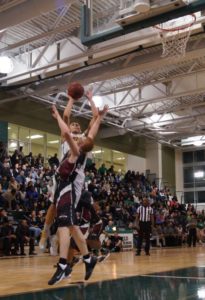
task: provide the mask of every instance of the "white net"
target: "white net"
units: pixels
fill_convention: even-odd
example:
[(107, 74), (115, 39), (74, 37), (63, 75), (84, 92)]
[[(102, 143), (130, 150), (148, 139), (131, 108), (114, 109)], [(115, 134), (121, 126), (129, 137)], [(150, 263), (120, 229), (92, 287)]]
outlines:
[(158, 25), (155, 28), (159, 31), (161, 39), (162, 39), (162, 45), (163, 49), (162, 56), (163, 58), (170, 57), (171, 57), (176, 60), (181, 58), (185, 56), (186, 52), (187, 43), (189, 39), (191, 32), (191, 28), (193, 25), (195, 21), (195, 16), (193, 15), (189, 15), (184, 17), (183, 17), (169, 21), (165, 23)]
[(163, 58), (168, 57), (172, 57), (176, 59), (178, 59), (185, 56), (187, 43), (189, 39), (190, 35), (190, 30), (186, 30), (186, 32), (181, 33), (177, 32), (174, 36), (172, 31), (172, 36), (167, 32), (163, 32), (161, 35), (162, 39), (162, 43), (163, 49), (162, 56)]

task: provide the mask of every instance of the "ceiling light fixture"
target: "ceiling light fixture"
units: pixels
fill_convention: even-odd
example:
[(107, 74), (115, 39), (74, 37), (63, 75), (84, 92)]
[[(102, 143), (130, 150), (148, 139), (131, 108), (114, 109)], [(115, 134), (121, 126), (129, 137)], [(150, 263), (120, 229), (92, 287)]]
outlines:
[(198, 140), (200, 141), (196, 141), (192, 144), (195, 146), (201, 146), (202, 145), (204, 141)]
[(14, 68), (14, 65), (12, 59), (7, 56), (0, 56), (0, 73), (5, 74), (7, 74), (12, 72)]
[(155, 122), (159, 121), (160, 115), (159, 115), (156, 113), (155, 113), (150, 117), (153, 122)]
[(43, 135), (39, 135), (38, 134), (29, 136), (25, 137), (28, 139), (36, 139), (43, 138)]
[(202, 171), (198, 171), (194, 173), (194, 177), (197, 178), (203, 178), (204, 176), (204, 172)]
[(95, 104), (96, 107), (101, 108), (103, 107), (103, 101), (101, 96), (93, 96), (93, 100)]
[(9, 146), (10, 148), (14, 148), (17, 147), (17, 142), (11, 142)]
[(104, 153), (104, 151), (102, 150), (95, 150), (91, 152), (93, 153), (91, 154), (95, 154)]
[(59, 140), (52, 140), (54, 141), (50, 141), (47, 143), (52, 144), (58, 144), (59, 142)]

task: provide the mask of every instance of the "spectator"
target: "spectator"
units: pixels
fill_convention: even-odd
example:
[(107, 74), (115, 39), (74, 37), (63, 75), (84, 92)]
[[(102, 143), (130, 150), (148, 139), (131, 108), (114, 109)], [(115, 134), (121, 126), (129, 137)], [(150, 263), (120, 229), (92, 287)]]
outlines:
[(12, 206), (12, 201), (15, 200), (16, 194), (16, 190), (14, 189), (10, 190), (8, 189), (7, 191), (2, 194), (2, 196), (4, 200), (4, 207), (7, 209), (11, 210)]
[(196, 245), (197, 236), (196, 233), (197, 221), (196, 214), (191, 214), (190, 217), (191, 217), (188, 222), (187, 226), (188, 230), (188, 236), (187, 243), (188, 241), (188, 245), (190, 248), (192, 244), (194, 248)]
[(55, 153), (53, 157), (52, 157), (48, 160), (49, 164), (52, 168), (54, 166), (58, 167), (59, 165), (59, 160), (57, 156), (57, 153)]
[(25, 243), (29, 242), (29, 255), (35, 255), (37, 254), (33, 251), (35, 250), (34, 238), (31, 234), (29, 230), (29, 227), (26, 220), (21, 220), (16, 230), (16, 236), (17, 236), (20, 247), (20, 255), (26, 256), (24, 249)]
[[(16, 236), (14, 233), (14, 229), (13, 227), (8, 220), (8, 218), (6, 217), (4, 217), (3, 225), (1, 229), (1, 235), (3, 239), (3, 249), (4, 255), (9, 256), (12, 254), (13, 255), (17, 255), (18, 248), (18, 244)], [(12, 246), (14, 247), (12, 250)]]
[(1, 140), (0, 143), (0, 162), (3, 163), (6, 157), (7, 158), (8, 157), (7, 150), (3, 142)]
[(102, 176), (104, 176), (107, 172), (107, 167), (106, 169), (105, 164), (102, 164), (100, 168), (98, 169), (98, 173)]

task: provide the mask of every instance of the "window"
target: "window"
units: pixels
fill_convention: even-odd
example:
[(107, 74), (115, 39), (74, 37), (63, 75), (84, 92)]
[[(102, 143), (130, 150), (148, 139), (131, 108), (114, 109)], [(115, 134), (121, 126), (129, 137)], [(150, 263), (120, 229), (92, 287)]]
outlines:
[(205, 151), (203, 150), (197, 150), (199, 151), (195, 151), (194, 154), (194, 161), (198, 162), (202, 162), (205, 161)]
[(96, 168), (99, 168), (103, 162), (103, 157), (104, 151), (101, 147), (95, 146), (92, 151), (92, 159), (95, 164), (96, 164)]
[(18, 127), (17, 125), (11, 124), (9, 122), (8, 127), (8, 149), (9, 155), (12, 155), (17, 148), (18, 150), (19, 145), (18, 144)]
[(183, 162), (184, 164), (188, 163), (192, 163), (193, 161), (193, 152), (183, 152)]
[(115, 165), (115, 171), (125, 171), (126, 169), (127, 154), (123, 153), (118, 151), (112, 150), (113, 161), (113, 165)]
[(23, 127), (19, 127), (19, 146), (22, 146), (23, 147), (23, 151), (24, 155), (28, 155), (30, 151), (30, 141), (28, 137), (29, 137), (30, 129)]
[(205, 191), (198, 191), (198, 203), (205, 203)]
[(36, 156), (39, 154), (43, 154), (41, 155), (44, 156), (44, 133), (41, 131), (36, 130), (32, 129), (30, 131), (30, 135), (26, 137), (31, 144), (31, 147), (33, 155)]
[(194, 180), (193, 167), (187, 167), (185, 168), (184, 169), (184, 188), (189, 188), (194, 187)]
[(47, 134), (47, 147), (46, 151), (47, 149), (46, 157), (49, 158), (53, 156), (54, 156), (55, 153), (57, 153), (60, 159), (60, 157), (59, 155), (61, 155), (60, 146), (61, 145), (60, 138), (59, 136), (50, 134)]
[(194, 192), (185, 192), (184, 195), (184, 203), (194, 203)]

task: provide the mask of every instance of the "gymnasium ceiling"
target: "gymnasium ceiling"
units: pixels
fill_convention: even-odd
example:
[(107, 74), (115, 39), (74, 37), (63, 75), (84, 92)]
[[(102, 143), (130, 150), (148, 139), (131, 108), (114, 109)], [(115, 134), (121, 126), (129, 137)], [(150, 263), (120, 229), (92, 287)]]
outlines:
[[(9, 74), (0, 74), (0, 119), (5, 120), (38, 129), (43, 129), (55, 133), (55, 126), (50, 117), (49, 109), (52, 103), (57, 103), (58, 109), (64, 109), (66, 102), (66, 89), (69, 82), (74, 81), (79, 81), (87, 88), (92, 87), (95, 95), (102, 97), (103, 103), (109, 105), (110, 110), (105, 119), (103, 128), (100, 133), (100, 138), (105, 138), (131, 135), (135, 139), (142, 137), (173, 147), (181, 148), (183, 139), (198, 137), (205, 142), (205, 38), (204, 29), (205, 19), (203, 10), (197, 14), (197, 21), (192, 29), (187, 48), (186, 56), (176, 60), (161, 57), (162, 51), (161, 39), (159, 34), (154, 28), (147, 28), (110, 40), (88, 47), (81, 44), (79, 35), (80, 25), (80, 12), (83, 1), (77, 0), (0, 0), (0, 55), (6, 55), (12, 58), (15, 67), (13, 72)], [(119, 17), (120, 0), (93, 0), (93, 18), (98, 30), (102, 31), (113, 26), (113, 19)], [(91, 112), (87, 103), (84, 99), (74, 105), (73, 116), (87, 119), (91, 119)], [(163, 0), (151, 0), (151, 5), (161, 7)], [(134, 0), (123, 0), (129, 7)], [(190, 147), (193, 143), (189, 140), (186, 147)], [(174, 1), (164, 0), (168, 3)]]

